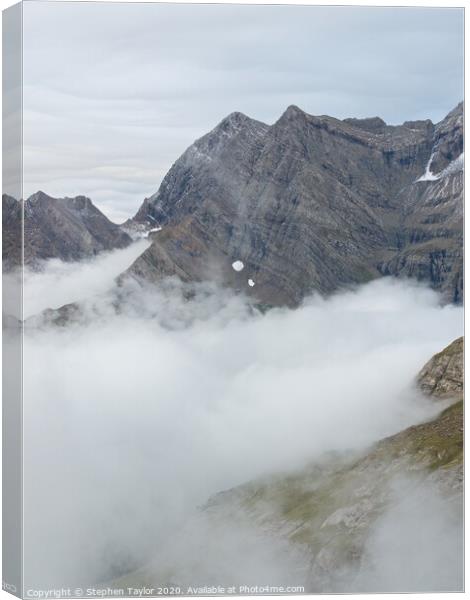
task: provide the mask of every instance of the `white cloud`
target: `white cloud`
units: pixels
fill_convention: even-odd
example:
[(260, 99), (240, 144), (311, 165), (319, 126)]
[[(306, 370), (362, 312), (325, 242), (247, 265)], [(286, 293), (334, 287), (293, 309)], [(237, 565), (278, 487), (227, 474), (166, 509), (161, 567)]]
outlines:
[[(327, 300), (313, 297), (297, 310), (274, 310), (263, 316), (253, 314), (243, 299), (201, 284), (193, 301), (186, 301), (183, 287), (174, 281), (159, 289), (131, 286), (120, 290), (121, 313), (108, 308), (117, 297), (108, 291), (95, 301), (92, 321), (67, 327), (27, 330), (25, 340), (25, 422), (26, 574), (28, 586), (44, 587), (106, 581), (129, 568), (142, 565), (170, 540), (196, 508), (214, 493), (263, 474), (298, 467), (329, 450), (356, 449), (434, 414), (439, 408), (420, 397), (413, 388), (413, 378), (425, 360), (462, 332), (462, 308), (439, 305), (439, 297), (425, 288), (392, 280), (381, 280), (353, 291), (340, 293)], [(41, 306), (52, 304), (48, 287), (35, 283)], [(95, 291), (96, 273), (90, 268), (91, 291)], [(89, 288), (80, 274), (80, 295)], [(47, 552), (41, 551), (47, 538)]]
[[(23, 310), (25, 319), (42, 311), (49, 308), (56, 309), (66, 304), (87, 299), (92, 296), (106, 292), (113, 287), (115, 280), (149, 245), (149, 240), (140, 240), (124, 249), (102, 253), (93, 259), (70, 263), (64, 262), (59, 259), (52, 259), (44, 263), (44, 271), (31, 270), (25, 267), (24, 274), (24, 287)], [(4, 275), (7, 279), (16, 277), (16, 273)]]

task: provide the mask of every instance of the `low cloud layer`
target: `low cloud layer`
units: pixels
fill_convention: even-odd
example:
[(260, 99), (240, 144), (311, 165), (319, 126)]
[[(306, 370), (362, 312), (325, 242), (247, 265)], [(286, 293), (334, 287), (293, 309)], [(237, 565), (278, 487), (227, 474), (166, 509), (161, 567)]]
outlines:
[[(420, 397), (413, 385), (415, 374), (431, 355), (462, 333), (462, 309), (454, 306), (441, 307), (437, 294), (415, 285), (386, 278), (326, 300), (314, 296), (296, 311), (276, 309), (263, 316), (252, 311), (244, 299), (202, 284), (191, 302), (186, 301), (183, 288), (174, 282), (160, 288), (142, 288), (130, 284), (122, 293), (120, 315), (110, 308), (115, 293), (97, 288), (99, 268), (108, 265), (106, 258), (95, 268), (66, 266), (68, 281), (80, 281), (79, 298), (88, 290), (99, 293), (94, 302), (93, 318), (62, 328), (27, 329), (25, 339), (25, 491), (26, 585), (41, 587), (104, 582), (149, 562), (181, 528), (190, 515), (213, 494), (259, 476), (300, 467), (328, 451), (361, 448), (374, 441), (434, 415), (440, 408)], [(70, 295), (48, 284), (57, 276), (57, 263), (33, 279), (36, 307), (52, 306)]]
[[(83, 300), (108, 291), (113, 285), (115, 280), (146, 248), (149, 244), (148, 240), (142, 239), (134, 243), (125, 249), (102, 253), (93, 259), (70, 263), (64, 262), (59, 259), (48, 260), (44, 272), (25, 268), (24, 273), (24, 319), (50, 308), (55, 309), (69, 303)], [(17, 274), (9, 274), (7, 278), (15, 278)]]

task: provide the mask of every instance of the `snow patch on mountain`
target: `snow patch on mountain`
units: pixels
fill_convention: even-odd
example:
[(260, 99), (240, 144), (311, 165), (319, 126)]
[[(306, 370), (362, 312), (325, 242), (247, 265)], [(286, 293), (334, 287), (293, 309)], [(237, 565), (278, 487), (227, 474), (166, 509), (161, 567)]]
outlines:
[(459, 157), (452, 161), (444, 170), (437, 174), (432, 174), (430, 167), (434, 157), (434, 153), (432, 153), (430, 158), (427, 164), (425, 173), (417, 180), (417, 182), (426, 181), (435, 181), (441, 179), (450, 175), (454, 173), (462, 171), (464, 167), (464, 152), (462, 152)]
[(439, 178), (438, 176), (433, 174), (430, 169), (432, 161), (434, 157), (435, 153), (433, 152), (430, 157), (428, 163), (427, 163), (425, 172), (421, 177), (417, 179), (417, 182), (424, 181), (434, 181), (438, 179)]
[(237, 260), (232, 263), (232, 267), (235, 271), (240, 272), (242, 271), (244, 267), (244, 263), (242, 261), (238, 260)]

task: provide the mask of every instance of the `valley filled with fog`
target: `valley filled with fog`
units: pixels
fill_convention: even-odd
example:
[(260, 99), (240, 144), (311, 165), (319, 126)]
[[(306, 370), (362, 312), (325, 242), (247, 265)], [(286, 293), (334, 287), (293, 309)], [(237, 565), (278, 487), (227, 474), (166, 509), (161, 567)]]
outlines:
[[(443, 409), (421, 396), (413, 382), (422, 365), (433, 355), (462, 333), (462, 307), (441, 304), (439, 294), (414, 282), (385, 278), (325, 298), (311, 295), (298, 309), (273, 309), (263, 314), (244, 297), (210, 283), (193, 285), (189, 296), (185, 285), (175, 280), (144, 286), (129, 278), (117, 290), (114, 281), (142, 251), (148, 242), (143, 240), (88, 262), (66, 264), (51, 260), (40, 273), (25, 273), (25, 318), (73, 301), (82, 301), (82, 315), (61, 327), (43, 324), (39, 318), (25, 330), (24, 359), (25, 578), (29, 587), (104, 584), (150, 564), (167, 549), (175, 564), (184, 564), (200, 552), (191, 531), (197, 526), (201, 508), (214, 494), (260, 477), (301, 469), (329, 452), (355, 453), (378, 440), (437, 415)], [(270, 579), (297, 579), (292, 574), (299, 562), (293, 550), (227, 521), (219, 531), (206, 534), (218, 539), (199, 560), (198, 586), (210, 580), (214, 569), (236, 583)], [(383, 521), (371, 540), (371, 548), (391, 548), (383, 539), (391, 530)], [(385, 587), (390, 573), (375, 577)]]

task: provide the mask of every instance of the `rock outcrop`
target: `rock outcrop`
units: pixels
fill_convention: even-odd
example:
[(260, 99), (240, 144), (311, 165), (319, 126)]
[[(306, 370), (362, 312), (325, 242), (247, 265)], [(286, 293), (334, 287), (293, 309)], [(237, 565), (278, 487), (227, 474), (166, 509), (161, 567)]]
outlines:
[(72, 198), (53, 198), (42, 192), (37, 192), (27, 199), (22, 208), (22, 203), (8, 196), (3, 195), (3, 260), (7, 268), (21, 265), (21, 224), (22, 214), (24, 210), (24, 264), (34, 268), (39, 268), (43, 260), (58, 258), (65, 261), (73, 261), (91, 257), (102, 251), (125, 247), (131, 243), (130, 237), (96, 208), (90, 199), (83, 196)]
[[(152, 281), (175, 274), (188, 281), (213, 280), (241, 291), (267, 305), (297, 305), (305, 295), (313, 291), (328, 294), (341, 287), (364, 282), (382, 275), (414, 277), (443, 292), (447, 301), (462, 301), (463, 109), (460, 105), (436, 126), (430, 121), (407, 122), (400, 126), (388, 126), (380, 118), (339, 120), (325, 116), (311, 116), (294, 106), (289, 107), (274, 125), (269, 126), (237, 113), (228, 116), (215, 129), (192, 145), (171, 168), (156, 194), (145, 200), (134, 219), (140, 225), (164, 227), (154, 238), (154, 243), (129, 270), (130, 275)], [(235, 272), (231, 264), (239, 259), (244, 265), (242, 272)]]
[(433, 356), (429, 362), (423, 367), (418, 376), (418, 386), (427, 394), (438, 399), (460, 397), (463, 393), (463, 374), (464, 366), (463, 343), (463, 337), (456, 340), (439, 353)]

